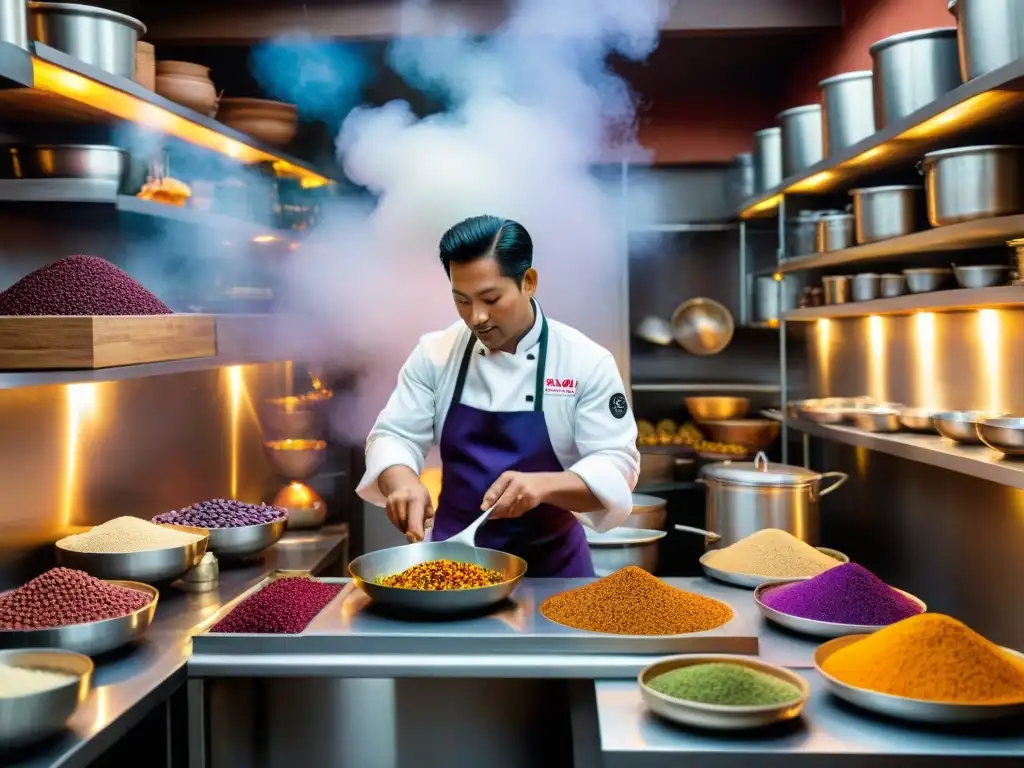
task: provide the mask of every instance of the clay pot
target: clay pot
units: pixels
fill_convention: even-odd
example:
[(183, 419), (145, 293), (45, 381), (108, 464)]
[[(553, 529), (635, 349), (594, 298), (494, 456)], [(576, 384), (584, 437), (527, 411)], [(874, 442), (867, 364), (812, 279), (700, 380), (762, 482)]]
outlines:
[(155, 89), (158, 94), (179, 104), (207, 116), (213, 116), (217, 111), (217, 94), (213, 84), (209, 79), (178, 74), (158, 74), (155, 78)]
[(298, 114), (296, 105), (266, 100), (245, 98), (230, 98), (221, 100), (217, 114), (218, 120), (231, 128), (271, 145), (284, 146), (291, 142), (296, 135), (298, 123)]
[(156, 65), (156, 73), (162, 75), (182, 75), (204, 79), (209, 79), (210, 68), (202, 65), (188, 62), (169, 60), (160, 60)]
[(136, 48), (135, 81), (144, 87), (150, 90), (155, 90), (155, 76), (156, 72), (155, 61), (155, 49), (152, 43), (137, 41)]

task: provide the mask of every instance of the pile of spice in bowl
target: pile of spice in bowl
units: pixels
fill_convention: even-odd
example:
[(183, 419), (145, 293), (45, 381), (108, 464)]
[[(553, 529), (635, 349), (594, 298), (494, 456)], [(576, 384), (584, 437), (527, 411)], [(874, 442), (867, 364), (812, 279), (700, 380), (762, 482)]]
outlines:
[(74, 675), (49, 669), (39, 669), (15, 666), (0, 662), (0, 699), (20, 698), (61, 687), (77, 681), (78, 677)]
[[(867, 636), (834, 640), (822, 646), (816, 654), (816, 661), (824, 675), (850, 687), (919, 701), (963, 705), (995, 705), (1024, 704), (1024, 661), (992, 643), (957, 620), (942, 614), (925, 613), (898, 622)], [(819, 659), (834, 645), (843, 646)]]
[(755, 594), (760, 603), (773, 611), (814, 622), (855, 627), (883, 627), (921, 613), (926, 609), (909, 596), (888, 585), (867, 569), (855, 563), (843, 563), (808, 580), (777, 585), (767, 584)]
[(726, 662), (710, 662), (679, 667), (660, 674), (646, 681), (646, 685), (658, 692), (679, 700), (713, 705), (735, 707), (753, 707), (782, 705), (796, 703), (801, 697), (802, 693), (796, 686), (770, 674), (738, 664)]
[(127, 553), (181, 547), (203, 540), (203, 535), (178, 530), (130, 516), (123, 516), (94, 527), (86, 532), (69, 536), (59, 540), (56, 544), (58, 548), (72, 552), (98, 554)]
[(722, 549), (709, 550), (701, 558), (701, 563), (705, 566), (724, 573), (764, 580), (810, 578), (839, 565), (841, 561), (819, 550), (785, 531), (778, 529), (762, 529)]
[(234, 528), (269, 524), (286, 519), (288, 515), (286, 510), (265, 504), (255, 505), (239, 501), (220, 498), (197, 503), (182, 509), (161, 514), (152, 519), (152, 523), (179, 525), (211, 529)]
[(602, 633), (650, 636), (684, 634), (711, 630), (728, 623), (733, 617), (733, 610), (723, 602), (675, 588), (636, 566), (628, 566), (585, 586), (555, 594), (542, 603), (540, 613), (549, 620), (572, 628)]
[(107, 583), (80, 571), (59, 567), (50, 570), (14, 590), (0, 596), (0, 630), (33, 630), (53, 628), (125, 617), (149, 605), (154, 597), (141, 591)]
[(443, 559), (418, 564), (399, 573), (378, 578), (374, 582), (382, 586), (408, 589), (438, 591), (468, 589), (492, 586), (502, 583), (504, 577), (500, 572), (474, 564)]
[(342, 590), (342, 585), (322, 582), (306, 577), (291, 577), (274, 580), (258, 591), (252, 594), (236, 606), (209, 630), (215, 633), (290, 634), (300, 634), (313, 619)]

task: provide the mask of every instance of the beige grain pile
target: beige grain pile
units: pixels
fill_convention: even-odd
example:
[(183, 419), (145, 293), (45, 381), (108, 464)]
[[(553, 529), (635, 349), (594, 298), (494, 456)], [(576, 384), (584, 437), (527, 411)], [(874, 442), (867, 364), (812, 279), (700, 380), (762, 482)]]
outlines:
[(59, 687), (76, 680), (75, 676), (61, 672), (39, 669), (23, 668), (0, 663), (0, 699), (21, 697)]
[(201, 540), (201, 536), (133, 517), (123, 516), (97, 526), (86, 532), (66, 537), (57, 542), (57, 546), (66, 550), (84, 553), (125, 553), (179, 547)]
[(703, 562), (712, 567), (727, 572), (779, 578), (813, 577), (842, 563), (823, 553), (785, 531), (777, 529), (763, 529), (725, 548), (708, 551)]

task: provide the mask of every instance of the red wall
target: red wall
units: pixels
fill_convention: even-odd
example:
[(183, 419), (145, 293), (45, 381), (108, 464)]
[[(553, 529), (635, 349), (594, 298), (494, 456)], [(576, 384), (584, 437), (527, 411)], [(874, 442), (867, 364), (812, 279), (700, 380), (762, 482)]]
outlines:
[(654, 153), (654, 163), (667, 164), (706, 161), (729, 160), (737, 154), (751, 150), (753, 133), (773, 123), (777, 110), (773, 104), (742, 101), (734, 97), (681, 102), (656, 102), (651, 111), (642, 117), (638, 132), (640, 143)]

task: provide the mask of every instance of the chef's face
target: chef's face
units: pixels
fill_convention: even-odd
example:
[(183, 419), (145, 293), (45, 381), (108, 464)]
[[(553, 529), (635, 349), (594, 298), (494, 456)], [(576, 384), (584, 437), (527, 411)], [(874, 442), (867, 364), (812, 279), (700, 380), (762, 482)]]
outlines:
[(499, 264), (492, 258), (485, 256), (466, 263), (450, 263), (450, 276), (453, 298), (462, 319), (486, 347), (493, 350), (504, 349), (512, 352), (520, 337), (528, 331), (533, 320), (531, 299), (536, 290), (537, 274), (532, 268), (528, 270), (521, 284), (514, 279), (502, 275)]

